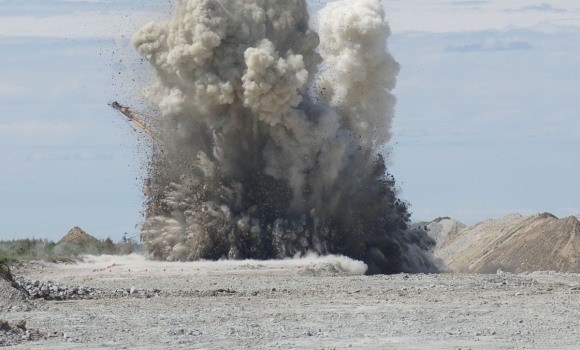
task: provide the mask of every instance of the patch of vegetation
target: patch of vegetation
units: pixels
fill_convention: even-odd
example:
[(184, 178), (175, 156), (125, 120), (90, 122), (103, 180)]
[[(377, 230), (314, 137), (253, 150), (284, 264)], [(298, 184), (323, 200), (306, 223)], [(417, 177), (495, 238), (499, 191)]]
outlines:
[(6, 256), (0, 255), (0, 264), (5, 264), (17, 261), (15, 258)]
[(0, 279), (8, 281), (8, 282), (12, 282), (13, 280), (10, 270), (6, 262), (0, 262)]
[(439, 217), (435, 219), (432, 222), (438, 223), (444, 220), (451, 220), (451, 218), (449, 217)]
[(140, 249), (140, 245), (132, 242), (120, 243), (115, 243), (109, 238), (105, 240), (96, 240), (88, 242), (78, 243), (65, 242), (58, 244), (50, 240), (44, 239), (23, 239), (10, 241), (6, 240), (0, 241), (0, 263), (8, 263), (23, 260), (42, 260), (50, 262), (72, 262), (78, 260), (83, 255), (99, 255), (103, 254), (116, 255), (123, 255), (130, 254)]

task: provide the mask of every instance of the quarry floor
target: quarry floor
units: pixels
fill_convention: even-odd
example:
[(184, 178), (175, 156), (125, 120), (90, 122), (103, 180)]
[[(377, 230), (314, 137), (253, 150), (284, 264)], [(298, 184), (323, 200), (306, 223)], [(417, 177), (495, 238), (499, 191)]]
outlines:
[[(73, 265), (34, 263), (13, 267), (13, 273), (28, 279), (109, 290), (132, 289), (137, 293), (114, 297), (101, 297), (91, 300), (53, 301), (37, 300), (31, 312), (7, 311), (0, 317), (10, 321), (27, 320), (27, 326), (47, 333), (61, 332), (66, 335), (7, 348), (14, 349), (335, 349), (578, 349), (580, 345), (580, 290), (580, 275), (543, 272), (515, 275), (501, 272), (493, 275), (425, 275), (363, 276), (355, 263), (337, 259), (273, 261), (266, 262), (170, 263), (149, 262), (134, 256), (129, 258), (100, 257), (86, 263)], [(156, 296), (146, 298), (143, 291), (158, 289)]]

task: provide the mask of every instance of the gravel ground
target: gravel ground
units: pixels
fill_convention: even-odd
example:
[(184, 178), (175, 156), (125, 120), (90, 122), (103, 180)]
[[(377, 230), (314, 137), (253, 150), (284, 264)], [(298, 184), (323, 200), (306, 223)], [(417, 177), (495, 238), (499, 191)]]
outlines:
[(37, 299), (29, 312), (19, 308), (2, 313), (1, 318), (13, 323), (25, 320), (28, 327), (55, 336), (10, 347), (16, 349), (227, 349), (378, 349), (577, 349), (580, 342), (580, 275), (545, 272), (515, 275), (501, 272), (493, 275), (428, 275), (362, 276), (360, 264), (341, 258), (259, 262), (179, 263), (155, 263), (133, 256), (125, 259), (105, 257), (87, 259), (88, 263), (73, 265), (30, 263), (13, 267), (13, 272), (24, 285), (47, 285), (58, 293), (57, 285), (66, 286), (65, 290), (82, 289), (93, 293), (71, 294), (71, 299), (53, 300)]

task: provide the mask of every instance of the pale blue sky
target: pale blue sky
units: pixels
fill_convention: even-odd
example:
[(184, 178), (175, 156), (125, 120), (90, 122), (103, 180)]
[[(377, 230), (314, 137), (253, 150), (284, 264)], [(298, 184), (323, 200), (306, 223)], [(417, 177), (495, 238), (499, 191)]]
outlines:
[[(384, 1), (393, 34), (388, 46), (402, 67), (395, 93), (398, 98), (390, 169), (401, 185), (401, 197), (411, 202), (415, 220), (429, 220), (439, 216), (450, 216), (469, 223), (514, 212), (525, 214), (548, 211), (560, 217), (580, 213), (580, 156), (580, 4), (573, 0), (549, 1), (409, 1)], [(141, 142), (125, 122), (105, 104), (114, 99), (139, 106), (139, 90), (150, 76), (126, 41), (135, 30), (147, 21), (171, 14), (169, 3), (141, 0), (111, 1), (0, 0), (0, 223), (0, 239), (27, 237), (59, 238), (76, 225), (97, 236), (119, 239), (124, 232), (136, 233), (142, 207), (140, 180), (144, 175), (142, 161), (147, 157), (140, 149)], [(314, 9), (327, 1), (311, 1)]]

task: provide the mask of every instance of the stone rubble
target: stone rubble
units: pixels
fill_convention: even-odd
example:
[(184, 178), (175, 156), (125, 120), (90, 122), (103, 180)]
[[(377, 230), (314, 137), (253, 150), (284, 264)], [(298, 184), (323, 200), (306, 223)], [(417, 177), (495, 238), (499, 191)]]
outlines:
[(58, 332), (49, 334), (33, 329), (28, 329), (26, 326), (26, 321), (23, 320), (13, 323), (0, 319), (0, 347), (12, 346), (31, 341), (47, 340), (50, 337), (55, 337), (62, 336)]
[(82, 286), (78, 286), (55, 283), (51, 281), (27, 280), (22, 277), (18, 277), (15, 281), (20, 286), (26, 290), (29, 294), (31, 299), (42, 299), (50, 301), (76, 300), (126, 297), (129, 296), (141, 298), (150, 298), (158, 296), (161, 290), (155, 289), (140, 291), (134, 286), (124, 289), (112, 289), (108, 290)]

